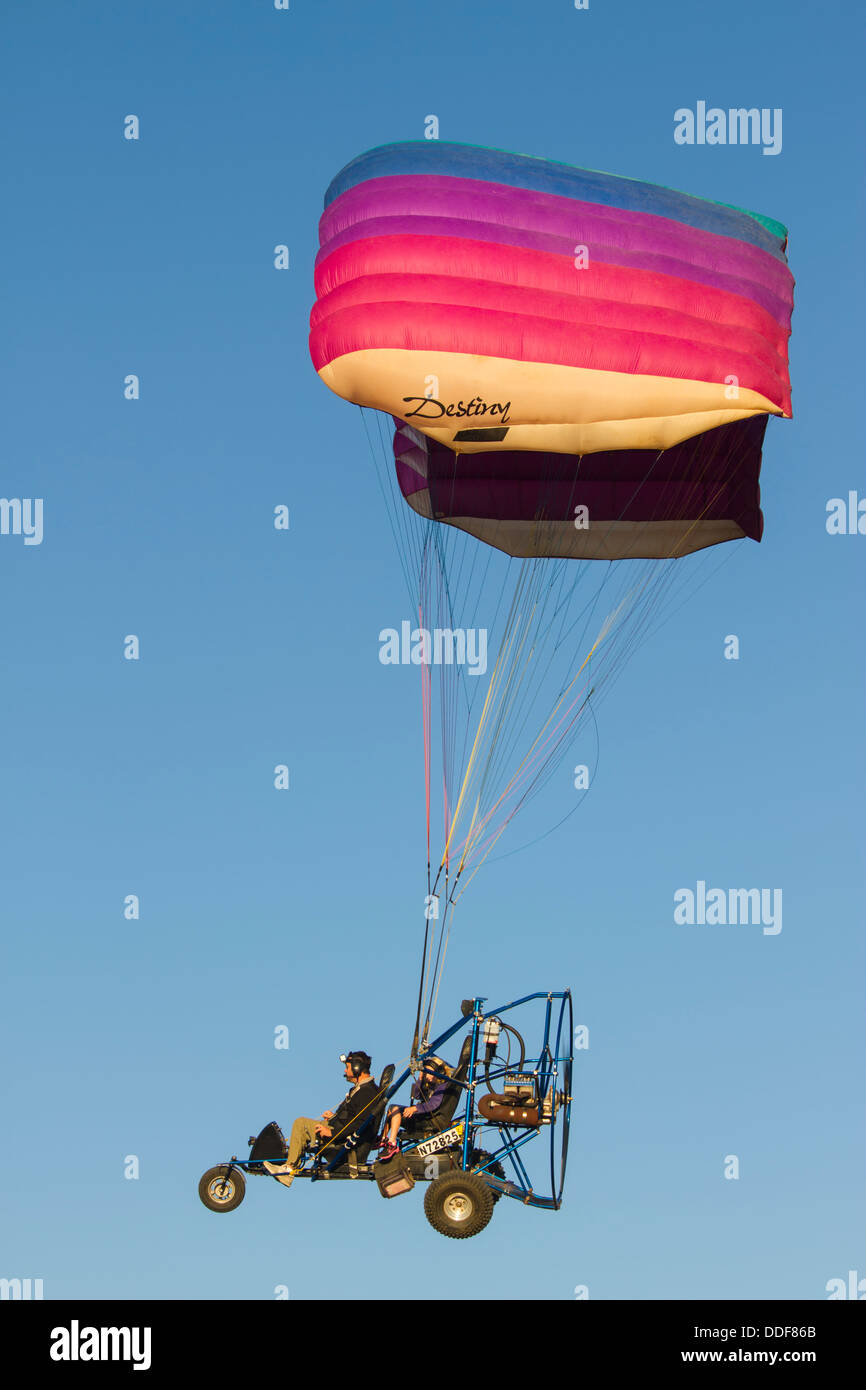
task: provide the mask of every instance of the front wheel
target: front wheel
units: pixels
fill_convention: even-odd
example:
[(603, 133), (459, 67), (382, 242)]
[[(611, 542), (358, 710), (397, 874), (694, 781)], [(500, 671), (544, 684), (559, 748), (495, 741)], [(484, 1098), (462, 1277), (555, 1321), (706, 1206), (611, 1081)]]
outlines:
[(483, 1180), (475, 1174), (458, 1171), (445, 1174), (432, 1182), (425, 1193), (424, 1208), (428, 1221), (441, 1234), (457, 1239), (468, 1238), (477, 1234), (486, 1227), (492, 1216), (494, 1203), (492, 1191)]
[(201, 1178), (198, 1189), (201, 1201), (210, 1211), (221, 1212), (232, 1211), (240, 1205), (245, 1196), (245, 1179), (241, 1171), (228, 1164), (209, 1169)]

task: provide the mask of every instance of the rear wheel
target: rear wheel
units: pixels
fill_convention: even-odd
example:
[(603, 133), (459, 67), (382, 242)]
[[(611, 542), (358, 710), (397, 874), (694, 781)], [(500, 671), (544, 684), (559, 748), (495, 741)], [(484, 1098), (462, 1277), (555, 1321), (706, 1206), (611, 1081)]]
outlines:
[(446, 1174), (434, 1180), (427, 1189), (424, 1200), (425, 1213), (430, 1224), (441, 1234), (457, 1239), (468, 1238), (477, 1234), (488, 1224), (492, 1215), (494, 1203), (492, 1191), (480, 1176), (470, 1173), (459, 1171)]
[(245, 1191), (245, 1180), (242, 1172), (229, 1164), (212, 1168), (203, 1175), (200, 1181), (198, 1190), (201, 1201), (209, 1210), (217, 1212), (228, 1212), (238, 1207), (244, 1199)]

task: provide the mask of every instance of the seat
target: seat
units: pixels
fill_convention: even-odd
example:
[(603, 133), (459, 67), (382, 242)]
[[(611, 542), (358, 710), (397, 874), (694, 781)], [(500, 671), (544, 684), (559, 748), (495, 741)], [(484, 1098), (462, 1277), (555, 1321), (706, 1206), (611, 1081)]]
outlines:
[(388, 1090), (395, 1072), (395, 1064), (389, 1064), (383, 1071), (379, 1081), (376, 1099), (360, 1117), (358, 1127), (339, 1142), (334, 1153), (329, 1153), (327, 1145), (319, 1150), (319, 1158), (331, 1172), (348, 1160), (351, 1168), (355, 1170), (366, 1161), (382, 1122)]
[(357, 1164), (365, 1163), (383, 1121), (388, 1089), (393, 1079), (395, 1068), (395, 1064), (389, 1064), (382, 1072), (379, 1082), (379, 1094), (376, 1101), (370, 1108), (368, 1116), (351, 1138), (355, 1141), (352, 1148)]

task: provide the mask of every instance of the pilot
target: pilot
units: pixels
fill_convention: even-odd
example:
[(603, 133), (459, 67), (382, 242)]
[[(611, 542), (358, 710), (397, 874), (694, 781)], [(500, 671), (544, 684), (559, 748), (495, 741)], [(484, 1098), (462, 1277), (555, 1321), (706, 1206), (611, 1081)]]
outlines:
[(363, 1114), (378, 1097), (378, 1089), (371, 1073), (372, 1058), (365, 1051), (355, 1051), (341, 1056), (340, 1060), (344, 1065), (344, 1077), (350, 1084), (350, 1089), (335, 1111), (325, 1110), (320, 1121), (301, 1116), (294, 1121), (289, 1139), (287, 1159), (282, 1165), (264, 1160), (263, 1167), (288, 1188), (302, 1164), (302, 1157), (307, 1147), (318, 1140), (345, 1139), (355, 1126), (355, 1120), (363, 1121)]

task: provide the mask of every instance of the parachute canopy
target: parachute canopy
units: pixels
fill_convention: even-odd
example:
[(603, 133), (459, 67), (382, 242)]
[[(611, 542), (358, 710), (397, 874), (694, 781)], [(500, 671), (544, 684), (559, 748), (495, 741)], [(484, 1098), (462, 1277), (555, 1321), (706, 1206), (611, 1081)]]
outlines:
[(386, 145), (356, 158), (331, 182), (321, 222), (310, 345), (315, 367), (329, 388), (352, 402), (386, 411), (459, 454), (508, 450), (577, 454), (667, 449), (697, 434), (756, 416), (791, 415), (787, 352), (794, 283), (785, 259), (786, 228), (766, 217), (643, 182), (505, 152), (433, 140)]

